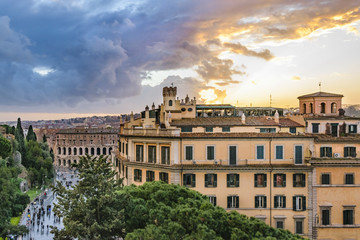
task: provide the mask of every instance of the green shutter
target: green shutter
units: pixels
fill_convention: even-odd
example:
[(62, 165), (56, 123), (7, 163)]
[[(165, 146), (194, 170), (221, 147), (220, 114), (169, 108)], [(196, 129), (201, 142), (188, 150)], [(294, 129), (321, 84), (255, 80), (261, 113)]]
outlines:
[(217, 187), (217, 174), (214, 174), (214, 187)]
[(227, 208), (230, 208), (231, 206), (231, 196), (228, 196), (227, 199)]
[(302, 182), (302, 187), (305, 187), (306, 183), (306, 178), (305, 174), (302, 174), (302, 180), (301, 184)]
[(306, 209), (306, 197), (305, 196), (301, 197), (303, 198), (302, 201), (303, 199), (302, 204), (302, 210), (305, 211)]
[(235, 204), (236, 208), (239, 208), (239, 198), (237, 195), (235, 198), (236, 203), (235, 201)]
[(208, 187), (208, 174), (205, 174), (205, 187)]
[(230, 187), (230, 174), (227, 174), (227, 187)]
[(320, 150), (320, 157), (324, 157), (325, 156), (324, 147), (321, 147)]
[(278, 204), (279, 204), (278, 202), (279, 198), (278, 200), (279, 197), (278, 196), (274, 196), (274, 208), (278, 208)]
[(255, 208), (258, 208), (259, 206), (259, 201), (258, 196), (255, 196)]
[(239, 187), (239, 174), (236, 174), (235, 177), (236, 180), (235, 187)]
[(267, 208), (267, 197), (266, 196), (262, 197), (264, 198), (264, 208)]
[(258, 185), (257, 178), (257, 174), (254, 174), (254, 186), (257, 187)]
[(196, 178), (195, 174), (193, 174), (191, 175), (192, 179), (192, 187), (195, 187), (196, 185)]
[(186, 174), (184, 174), (183, 177), (183, 186), (186, 186)]
[(296, 211), (296, 196), (293, 196), (293, 211)]
[(139, 170), (140, 180), (141, 183), (142, 181), (142, 170)]
[(282, 174), (283, 178), (283, 182), (282, 187), (286, 187), (286, 174)]
[(214, 201), (213, 200), (215, 207), (217, 204), (216, 199), (217, 201), (216, 197), (217, 196), (213, 197)]
[(296, 174), (293, 174), (293, 187), (296, 187)]
[(267, 174), (264, 174), (264, 187), (267, 187)]

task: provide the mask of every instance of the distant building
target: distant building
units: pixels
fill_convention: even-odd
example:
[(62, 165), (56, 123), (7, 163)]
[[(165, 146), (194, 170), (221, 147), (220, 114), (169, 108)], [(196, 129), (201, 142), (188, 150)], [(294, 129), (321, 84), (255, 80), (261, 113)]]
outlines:
[(69, 167), (73, 163), (78, 163), (80, 157), (87, 155), (85, 154), (98, 156), (101, 155), (110, 156), (112, 152), (118, 143), (118, 129), (96, 129), (65, 129), (59, 130), (56, 134), (56, 140), (54, 148), (55, 152), (55, 160), (54, 164), (57, 166), (65, 166)]
[(153, 104), (151, 108), (147, 106), (138, 119), (131, 113), (130, 118), (120, 124), (119, 144), (112, 159), (119, 178), (124, 178), (124, 184), (140, 185), (148, 181), (160, 180), (165, 182), (183, 185), (209, 196), (209, 201), (228, 210), (235, 210), (246, 215), (255, 217), (276, 228), (284, 228), (311, 239), (357, 239), (360, 234), (360, 209), (358, 205), (360, 193), (360, 160), (358, 156), (360, 148), (360, 118), (345, 117), (342, 110), (342, 95), (320, 92), (299, 97), (299, 106), (301, 114), (282, 116), (282, 109), (274, 108), (240, 108), (225, 104), (216, 105), (198, 104), (187, 96), (182, 100), (176, 99), (177, 87), (164, 87), (163, 92), (163, 103), (157, 107)]

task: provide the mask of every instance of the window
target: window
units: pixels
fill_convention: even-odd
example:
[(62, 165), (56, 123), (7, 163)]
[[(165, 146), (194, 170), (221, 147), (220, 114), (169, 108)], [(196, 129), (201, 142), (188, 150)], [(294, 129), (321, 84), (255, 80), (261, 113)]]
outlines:
[(321, 176), (321, 184), (330, 184), (330, 174), (328, 173), (323, 173)]
[(332, 104), (331, 102), (331, 113), (336, 113), (337, 109), (337, 105), (334, 101)]
[(164, 182), (168, 183), (168, 173), (164, 172), (160, 172), (159, 175), (159, 180)]
[(345, 184), (354, 184), (354, 174), (352, 173), (349, 173), (345, 174)]
[(303, 222), (302, 218), (301, 220), (296, 219), (298, 220), (295, 220), (295, 233), (298, 234), (303, 234)]
[(328, 207), (326, 208), (321, 208), (321, 225), (330, 225), (330, 208)]
[(295, 157), (295, 164), (303, 164), (303, 146), (299, 145), (296, 145), (295, 148), (294, 159)]
[(296, 127), (290, 127), (289, 130), (290, 133), (296, 133)]
[(193, 146), (185, 146), (185, 160), (193, 160)]
[(254, 177), (254, 186), (257, 187), (266, 187), (267, 185), (267, 175), (265, 174), (255, 174)]
[(237, 146), (228, 146), (229, 152), (229, 165), (236, 165), (237, 163)]
[(128, 155), (128, 143), (126, 143), (126, 155)]
[(205, 132), (213, 132), (213, 127), (205, 127)]
[(306, 104), (304, 102), (303, 107), (303, 114), (306, 114)]
[(205, 174), (205, 187), (217, 187), (217, 174)]
[(151, 163), (156, 163), (156, 146), (148, 146), (148, 162)]
[(296, 211), (305, 211), (306, 209), (306, 197), (304, 196), (293, 196), (293, 210)]
[(320, 147), (320, 157), (332, 157), (332, 147)]
[(150, 170), (146, 171), (146, 181), (149, 182), (156, 180), (155, 179), (155, 175), (154, 171), (148, 171)]
[(259, 160), (264, 160), (264, 152), (265, 146), (263, 145), (260, 145), (256, 146), (256, 159)]
[(305, 182), (306, 182), (305, 178), (305, 174), (293, 174), (293, 187), (305, 187)]
[(207, 151), (206, 156), (207, 156), (207, 160), (215, 160), (215, 146), (208, 146), (206, 147)]
[(227, 208), (239, 208), (239, 197), (237, 196), (228, 196), (227, 199)]
[(171, 100), (169, 100), (169, 106), (172, 106), (173, 105), (173, 101)]
[(283, 146), (281, 145), (277, 145), (279, 146), (275, 146), (275, 156), (276, 160), (280, 160), (283, 159)]
[(123, 141), (122, 146), (122, 152), (125, 153), (125, 143)]
[(267, 201), (265, 200), (267, 200), (266, 196), (260, 195), (262, 196), (255, 196), (255, 208), (266, 208), (267, 206)]
[(260, 128), (260, 133), (275, 133), (276, 131), (276, 129), (274, 128)]
[(313, 103), (310, 103), (310, 113), (313, 113)]
[(357, 125), (349, 125), (349, 133), (357, 133)]
[(134, 181), (138, 182), (142, 182), (142, 170), (138, 169), (134, 169)]
[(181, 128), (181, 132), (192, 132), (192, 127), (188, 126), (182, 126)]
[(143, 145), (136, 145), (136, 161), (139, 162), (143, 162)]
[(230, 132), (230, 127), (228, 126), (224, 126), (226, 127), (222, 127), (222, 132)]
[(196, 185), (196, 178), (195, 174), (184, 174), (183, 177), (183, 185), (187, 187), (195, 187)]
[(215, 206), (216, 206), (217, 202), (216, 201), (216, 196), (209, 196), (209, 200), (212, 205)]
[(356, 147), (344, 147), (344, 157), (356, 157)]
[(321, 103), (321, 113), (325, 113), (325, 105), (326, 107), (325, 103)]
[(286, 174), (274, 174), (274, 187), (286, 187)]
[(239, 174), (227, 174), (227, 187), (239, 187)]
[(321, 124), (317, 123), (312, 123), (312, 133), (319, 133), (319, 125)]
[(280, 229), (284, 229), (284, 220), (276, 220), (276, 228)]
[(277, 196), (274, 196), (274, 208), (286, 208), (286, 196), (279, 195), (275, 195)]
[(165, 164), (169, 165), (170, 163), (170, 147), (166, 146), (162, 146), (161, 149), (161, 164)]
[(343, 214), (343, 224), (346, 225), (350, 225), (354, 224), (354, 208), (352, 208), (346, 207), (345, 209), (344, 207)]

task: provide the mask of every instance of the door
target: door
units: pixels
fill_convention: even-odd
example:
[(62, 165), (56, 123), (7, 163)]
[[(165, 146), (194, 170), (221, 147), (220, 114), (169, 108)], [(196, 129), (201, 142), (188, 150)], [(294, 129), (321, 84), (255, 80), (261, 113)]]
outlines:
[(337, 137), (338, 135), (338, 124), (331, 124), (331, 134), (333, 137)]
[(236, 148), (238, 147), (234, 146), (229, 146), (229, 164), (232, 165), (236, 165)]
[(295, 146), (295, 164), (303, 164), (303, 147), (301, 146)]

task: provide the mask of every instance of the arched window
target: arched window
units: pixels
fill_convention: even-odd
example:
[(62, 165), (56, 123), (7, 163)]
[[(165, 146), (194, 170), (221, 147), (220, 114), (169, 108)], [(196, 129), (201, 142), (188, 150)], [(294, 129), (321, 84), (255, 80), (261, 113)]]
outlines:
[(73, 154), (71, 152), (71, 148), (69, 146), (68, 151), (68, 155), (69, 155)]
[(313, 104), (311, 102), (309, 106), (310, 106), (310, 113), (313, 113)]
[(66, 149), (67, 148), (63, 147), (63, 155), (66, 155)]
[(61, 153), (61, 149), (62, 148), (58, 147), (58, 155), (62, 154)]
[(83, 155), (83, 148), (79, 148), (79, 155)]
[(306, 104), (304, 102), (303, 107), (303, 113), (306, 114)]
[(322, 103), (321, 104), (321, 113), (325, 113), (325, 106), (326, 106), (324, 102)]
[(66, 160), (64, 158), (63, 162), (63, 166), (66, 166)]
[(74, 151), (74, 155), (77, 155), (77, 148), (74, 148), (73, 151)]
[(89, 154), (89, 152), (88, 148), (85, 148), (85, 154)]
[(78, 163), (76, 162), (78, 161), (74, 160), (74, 164)]
[(95, 149), (93, 148), (91, 148), (91, 155), (95, 155)]
[(97, 155), (100, 155), (101, 153), (101, 152), (100, 148), (97, 148)]
[(110, 147), (109, 150), (109, 155), (111, 155), (112, 147)]
[(173, 105), (173, 101), (171, 100), (169, 100), (169, 106), (172, 106)]
[(71, 165), (71, 160), (69, 158), (68, 163), (68, 167), (72, 166)]
[(61, 166), (61, 161), (62, 160), (58, 159), (58, 166)]
[(334, 101), (331, 105), (331, 113), (336, 113), (337, 109), (337, 105)]
[(106, 155), (106, 148), (104, 146), (102, 153), (104, 155)]

